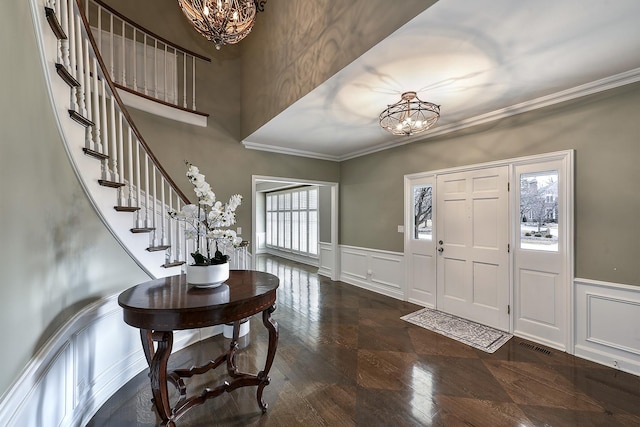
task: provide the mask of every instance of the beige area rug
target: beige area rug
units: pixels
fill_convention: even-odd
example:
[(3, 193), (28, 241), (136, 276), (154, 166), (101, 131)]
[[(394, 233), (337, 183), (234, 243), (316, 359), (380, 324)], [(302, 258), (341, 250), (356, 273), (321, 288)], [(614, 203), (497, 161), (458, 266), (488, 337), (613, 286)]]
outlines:
[(458, 341), (489, 353), (493, 353), (509, 340), (512, 336), (511, 334), (480, 324), (436, 310), (425, 308), (401, 317), (401, 319)]

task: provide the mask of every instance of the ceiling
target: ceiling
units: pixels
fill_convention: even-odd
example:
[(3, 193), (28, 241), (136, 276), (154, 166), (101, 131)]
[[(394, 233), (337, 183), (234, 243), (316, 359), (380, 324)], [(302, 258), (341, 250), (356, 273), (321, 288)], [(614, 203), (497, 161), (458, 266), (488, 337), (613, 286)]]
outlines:
[[(640, 0), (547, 0), (525, 1), (501, 0), (440, 0), (246, 138), (242, 143), (250, 148), (339, 161), (434, 136), (640, 80)], [(422, 134), (410, 136), (393, 136), (378, 125), (378, 115), (389, 104), (397, 102), (404, 91), (416, 91), (420, 99), (441, 105), (441, 118), (433, 128)]]

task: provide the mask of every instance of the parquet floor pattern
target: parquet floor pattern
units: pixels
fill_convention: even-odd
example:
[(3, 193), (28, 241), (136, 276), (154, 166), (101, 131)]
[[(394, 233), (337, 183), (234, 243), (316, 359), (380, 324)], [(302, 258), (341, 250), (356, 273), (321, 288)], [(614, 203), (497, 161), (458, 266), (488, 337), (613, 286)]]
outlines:
[[(255, 401), (255, 387), (240, 389), (211, 400), (193, 409), (178, 421), (178, 426), (512, 426), (640, 426), (640, 378), (515, 337), (493, 354), (488, 354), (403, 321), (399, 318), (421, 307), (318, 276), (313, 268), (279, 258), (260, 256), (257, 269), (276, 274), (281, 280), (274, 317), (279, 325), (280, 336), (276, 359), (270, 373), (271, 384), (265, 388), (264, 399), (269, 405), (268, 413), (262, 415)], [(87, 425), (94, 427), (155, 426), (159, 421), (152, 406), (149, 381), (146, 370), (129, 382), (104, 405)], [(263, 367), (268, 335), (257, 315), (251, 321), (250, 344), (238, 354), (238, 365), (243, 371), (256, 372)], [(206, 362), (227, 348), (229, 341), (221, 337), (214, 337), (172, 355), (170, 367), (185, 367)], [(191, 380), (187, 388), (197, 393), (208, 383), (225, 374), (219, 370)]]

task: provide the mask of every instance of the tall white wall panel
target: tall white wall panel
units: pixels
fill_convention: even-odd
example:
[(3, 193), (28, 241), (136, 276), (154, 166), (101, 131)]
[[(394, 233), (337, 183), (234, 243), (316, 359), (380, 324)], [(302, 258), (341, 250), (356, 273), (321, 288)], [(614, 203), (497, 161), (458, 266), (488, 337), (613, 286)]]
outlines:
[(341, 267), (340, 280), (353, 285), (399, 299), (404, 299), (403, 291), (404, 281), (404, 258), (403, 254), (392, 252), (348, 246), (340, 246), (340, 263)]
[(583, 279), (575, 279), (575, 355), (634, 374), (640, 375), (640, 287), (616, 284)]

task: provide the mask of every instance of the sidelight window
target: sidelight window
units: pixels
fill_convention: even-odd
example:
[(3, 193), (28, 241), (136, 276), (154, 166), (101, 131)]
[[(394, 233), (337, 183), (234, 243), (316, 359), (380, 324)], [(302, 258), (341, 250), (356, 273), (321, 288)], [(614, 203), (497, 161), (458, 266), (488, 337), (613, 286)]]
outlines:
[(519, 195), (520, 207), (520, 247), (523, 249), (558, 252), (559, 223), (558, 188), (558, 170), (520, 174), (520, 191)]
[(413, 239), (420, 240), (432, 240), (432, 195), (433, 189), (431, 184), (422, 184), (413, 186), (413, 222), (412, 226), (413, 230)]

